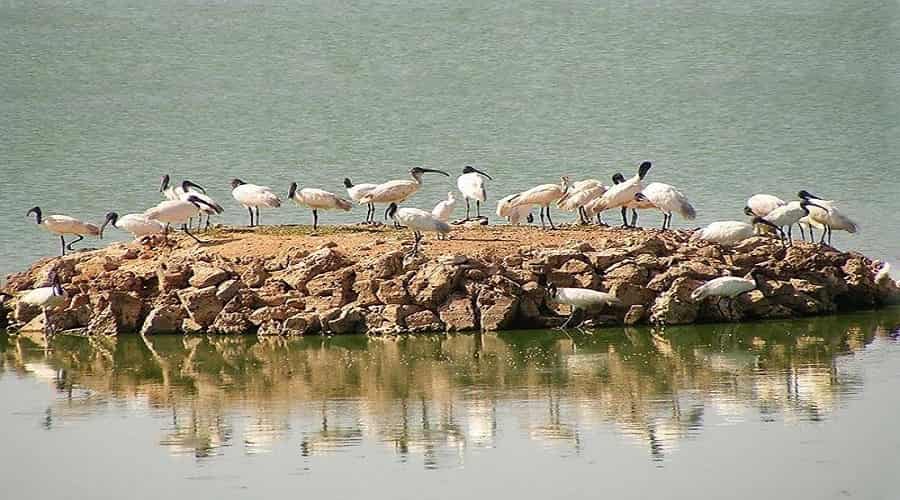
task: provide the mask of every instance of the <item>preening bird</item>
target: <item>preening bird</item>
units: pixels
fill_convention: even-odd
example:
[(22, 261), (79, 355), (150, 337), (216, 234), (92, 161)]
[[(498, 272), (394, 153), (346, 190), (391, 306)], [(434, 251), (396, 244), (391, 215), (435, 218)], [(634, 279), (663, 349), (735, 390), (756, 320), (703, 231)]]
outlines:
[(716, 305), (723, 319), (730, 317), (722, 311), (720, 302), (724, 299), (729, 300), (729, 311), (733, 305), (733, 299), (740, 295), (753, 290), (759, 287), (757, 271), (754, 269), (748, 274), (749, 278), (745, 277), (743, 278), (731, 276), (727, 276), (716, 278), (708, 282), (694, 290), (691, 295), (691, 299), (696, 302), (701, 301), (708, 297), (718, 297)]
[(154, 234), (163, 234), (166, 229), (165, 224), (157, 220), (151, 219), (142, 214), (132, 213), (120, 217), (116, 212), (109, 212), (106, 216), (106, 220), (100, 228), (100, 234), (102, 235), (107, 225), (111, 225), (116, 228), (127, 232), (133, 235), (135, 239)]
[[(629, 227), (627, 216), (627, 209), (629, 204), (636, 202), (635, 195), (643, 190), (643, 180), (652, 167), (652, 162), (646, 161), (639, 166), (638, 173), (633, 177), (622, 182), (613, 185), (601, 196), (594, 207), (595, 213), (621, 207), (624, 227)], [(636, 212), (634, 212), (632, 224), (633, 227), (636, 223)]]
[[(206, 202), (195, 195), (190, 195), (182, 200), (167, 200), (160, 203), (156, 206), (147, 210), (143, 214), (146, 218), (164, 223), (173, 225), (182, 224), (182, 231), (198, 243), (204, 243), (192, 234), (185, 223), (198, 212), (204, 206), (211, 208)], [(167, 234), (167, 225), (163, 235)]]
[[(408, 171), (413, 180), (395, 180), (386, 182), (378, 185), (360, 198), (360, 203), (393, 203), (397, 204), (401, 203), (417, 192), (422, 183), (422, 175), (425, 173), (438, 173), (449, 177), (450, 175), (444, 171), (419, 167), (414, 167)], [(387, 217), (387, 209), (385, 213)]]
[(712, 223), (705, 227), (694, 232), (691, 237), (691, 240), (702, 240), (717, 243), (723, 245), (734, 245), (748, 238), (754, 236), (754, 225), (749, 223), (737, 221), (722, 221)]
[[(84, 235), (96, 236), (100, 236), (100, 228), (94, 224), (81, 221), (72, 217), (63, 215), (52, 215), (44, 217), (40, 208), (36, 206), (31, 209), (27, 212), (27, 216), (34, 216), (37, 224), (52, 233), (59, 235), (61, 246), (61, 255), (65, 256), (66, 250), (73, 251), (72, 245), (84, 239)], [(75, 235), (79, 237), (67, 244), (64, 235)]]
[(518, 193), (504, 197), (498, 201), (496, 212), (499, 218), (500, 217), (506, 218), (511, 225), (518, 225), (524, 217), (529, 223), (533, 221), (533, 217), (531, 213), (531, 205), (525, 205), (525, 204), (516, 206), (511, 201), (522, 193)]
[(412, 229), (414, 233), (414, 246), (409, 255), (414, 255), (418, 253), (420, 243), (423, 237), (423, 232), (435, 232), (436, 234), (444, 236), (450, 233), (452, 227), (447, 223), (440, 220), (429, 212), (414, 208), (398, 208), (396, 203), (391, 203), (386, 210), (386, 216), (391, 218), (398, 224)]
[(744, 210), (745, 214), (751, 217), (764, 217), (777, 208), (787, 205), (785, 201), (775, 196), (767, 194), (757, 194), (750, 197), (747, 201)]
[(834, 201), (830, 200), (825, 200), (804, 190), (798, 193), (799, 197), (807, 201), (813, 201), (808, 218), (812, 222), (818, 223), (819, 227), (824, 229), (820, 243), (824, 243), (827, 235), (828, 244), (831, 245), (831, 241), (832, 233), (834, 229), (846, 231), (849, 233), (854, 234), (859, 231), (859, 225), (849, 217), (840, 211)]
[(465, 166), (462, 173), (457, 180), (457, 186), (466, 202), (466, 216), (465, 220), (470, 220), (470, 199), (476, 200), (476, 217), (481, 219), (480, 212), (480, 204), (486, 202), (486, 190), (484, 186), (484, 178), (492, 180), (492, 176), (471, 166)]
[[(608, 189), (601, 181), (594, 179), (586, 179), (588, 180), (579, 181), (572, 183), (566, 194), (557, 202), (557, 206), (561, 209), (567, 211), (578, 211), (579, 217), (580, 224), (588, 224), (590, 221), (585, 207), (594, 200), (602, 196)], [(598, 223), (602, 221), (598, 215)]]
[[(199, 219), (198, 222), (198, 230), (202, 222), (203, 214), (207, 215), (205, 227), (207, 230), (210, 225), (210, 219), (211, 215), (218, 215), (224, 212), (224, 208), (215, 200), (206, 194), (203, 188), (185, 179), (182, 184), (181, 189), (175, 192), (179, 195), (177, 199), (186, 200), (190, 196), (195, 196), (204, 202), (198, 212)], [(190, 219), (187, 224), (190, 226)]]
[(351, 202), (340, 197), (333, 193), (319, 189), (313, 188), (308, 188), (298, 189), (298, 184), (292, 181), (289, 191), (288, 198), (293, 200), (298, 205), (308, 207), (312, 209), (314, 221), (313, 229), (316, 230), (318, 221), (318, 210), (326, 210), (337, 209), (345, 211), (349, 211), (352, 207)]
[(164, 198), (171, 201), (179, 199), (186, 193), (190, 191), (197, 193), (206, 194), (206, 192), (204, 188), (188, 180), (183, 181), (182, 185), (174, 186), (170, 186), (170, 176), (166, 174), (162, 176), (159, 192), (163, 194)]
[(448, 192), (447, 200), (443, 200), (436, 204), (432, 211), (432, 215), (444, 222), (448, 222), (457, 202), (453, 192)]
[(662, 183), (655, 182), (649, 184), (640, 192), (635, 195), (635, 200), (639, 202), (649, 202), (663, 213), (664, 217), (662, 229), (671, 228), (671, 223), (673, 212), (677, 213), (687, 220), (694, 220), (696, 217), (696, 211), (684, 194), (670, 185)]
[[(281, 200), (273, 191), (270, 187), (246, 183), (238, 178), (231, 180), (232, 192), (233, 197), (243, 206), (247, 208), (250, 215), (250, 228), (259, 225), (259, 210), (261, 207), (272, 208), (279, 208), (281, 205)], [(256, 219), (254, 225), (253, 209), (256, 208)]]
[(537, 205), (541, 207), (540, 213), (542, 228), (546, 228), (544, 220), (546, 211), (546, 217), (550, 224), (551, 229), (555, 229), (555, 225), (550, 217), (550, 204), (554, 203), (566, 194), (570, 183), (568, 176), (562, 176), (560, 184), (546, 184), (540, 185), (518, 194), (512, 196), (508, 202), (514, 207), (525, 205)]
[(560, 328), (565, 329), (575, 316), (578, 311), (588, 309), (593, 307), (610, 306), (618, 307), (622, 305), (621, 301), (618, 298), (611, 294), (583, 288), (569, 288), (557, 287), (552, 284), (547, 284), (547, 290), (550, 298), (557, 303), (564, 304), (571, 306), (572, 310), (570, 315)]
[[(344, 182), (348, 195), (352, 201), (358, 204), (362, 204), (361, 199), (364, 195), (375, 189), (378, 185), (369, 183), (357, 184), (354, 185), (350, 178), (345, 178)], [(375, 208), (373, 203), (366, 203), (367, 207), (367, 214), (364, 223), (374, 223)]]

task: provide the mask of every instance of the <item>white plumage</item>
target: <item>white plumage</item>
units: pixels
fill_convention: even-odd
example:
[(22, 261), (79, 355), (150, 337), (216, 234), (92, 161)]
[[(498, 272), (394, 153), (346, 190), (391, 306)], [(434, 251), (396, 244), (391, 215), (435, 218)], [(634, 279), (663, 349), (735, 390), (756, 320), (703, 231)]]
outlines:
[(378, 185), (365, 194), (360, 199), (360, 203), (401, 203), (418, 191), (422, 182), (422, 174), (429, 172), (439, 173), (449, 177), (448, 173), (438, 170), (415, 167), (409, 170), (412, 180), (395, 180), (386, 182)]
[(891, 278), (891, 265), (888, 263), (884, 263), (881, 268), (876, 274), (874, 278), (874, 283), (877, 285), (882, 285)]
[(567, 211), (578, 211), (580, 220), (584, 224), (589, 223), (587, 214), (586, 205), (599, 198), (608, 190), (608, 187), (598, 180), (594, 179), (588, 179), (572, 183), (566, 194), (558, 200), (557, 205), (560, 209)]
[(754, 225), (745, 222), (735, 221), (722, 221), (712, 223), (702, 229), (695, 231), (691, 237), (692, 240), (702, 240), (717, 243), (723, 245), (734, 245), (748, 238), (754, 236)]
[(510, 224), (517, 225), (529, 216), (532, 208), (531, 205), (514, 205), (512, 202), (513, 199), (521, 195), (521, 192), (504, 197), (498, 201), (496, 212), (498, 216), (506, 218)]
[[(61, 253), (64, 257), (67, 249), (73, 251), (72, 245), (84, 239), (84, 235), (96, 236), (100, 236), (100, 228), (95, 224), (84, 222), (80, 220), (69, 216), (61, 215), (52, 215), (44, 217), (41, 208), (36, 206), (31, 209), (27, 212), (28, 216), (34, 215), (37, 224), (52, 233), (59, 235), (61, 244)], [(75, 235), (79, 237), (67, 244), (64, 237), (66, 235)]]
[(132, 213), (120, 217), (116, 212), (111, 212), (107, 214), (106, 222), (101, 227), (101, 235), (107, 224), (132, 234), (136, 238), (140, 238), (144, 236), (155, 234), (161, 234), (165, 232), (165, 224), (157, 220), (151, 219), (142, 214)]
[(469, 200), (474, 199), (476, 202), (476, 217), (480, 218), (480, 204), (485, 202), (487, 195), (485, 187), (485, 178), (493, 180), (489, 175), (471, 166), (466, 166), (463, 170), (463, 174), (458, 177), (457, 182), (457, 186), (466, 202), (466, 220), (470, 220), (470, 207)]
[[(345, 178), (344, 182), (348, 195), (352, 201), (358, 204), (364, 204), (361, 200), (363, 196), (367, 194), (378, 186), (377, 184), (368, 183), (356, 184), (354, 185), (350, 178)], [(364, 223), (374, 223), (374, 215), (375, 209), (373, 203), (365, 203), (367, 206), (367, 215)]]
[(757, 194), (750, 197), (747, 201), (745, 207), (745, 213), (749, 216), (753, 216), (764, 217), (777, 208), (787, 205), (785, 201), (775, 196), (767, 194)]
[[(730, 301), (739, 295), (748, 292), (757, 288), (756, 277), (751, 270), (750, 278), (745, 278), (730, 276), (726, 276), (714, 279), (707, 282), (693, 291), (690, 298), (695, 301), (700, 301), (708, 297), (716, 297), (720, 299), (724, 298), (729, 300), (729, 307), (734, 304)], [(717, 301), (717, 308), (724, 319), (728, 317), (721, 308), (721, 304)]]
[[(763, 217), (754, 217), (754, 223), (764, 223), (777, 229), (783, 241), (790, 242), (792, 226), (796, 224), (802, 219), (810, 214), (810, 207), (819, 205), (807, 200), (801, 201), (793, 201), (782, 206), (776, 208), (767, 215)], [(789, 227), (789, 232), (785, 235), (784, 227)]]
[(645, 161), (640, 166), (637, 174), (633, 177), (613, 185), (594, 203), (591, 209), (592, 213), (599, 213), (603, 211), (621, 207), (625, 226), (628, 226), (626, 215), (627, 211), (628, 205), (636, 202), (635, 197), (637, 193), (641, 192), (644, 186), (642, 182), (646, 175), (652, 166), (651, 162)]
[(635, 195), (635, 201), (647, 201), (664, 213), (663, 229), (670, 228), (673, 213), (677, 213), (687, 220), (694, 220), (696, 217), (696, 211), (684, 194), (670, 185), (662, 183), (655, 182), (649, 184), (639, 193)]
[(449, 222), (450, 217), (452, 214), (457, 202), (453, 192), (448, 192), (447, 200), (443, 200), (436, 204), (432, 211), (432, 215), (443, 222)]
[[(273, 191), (270, 187), (246, 183), (238, 178), (231, 181), (232, 189), (232, 195), (243, 207), (247, 208), (250, 215), (250, 226), (252, 227), (259, 224), (259, 210), (261, 207), (270, 208), (279, 208), (281, 205), (281, 200)], [(254, 207), (256, 210), (256, 219), (254, 224), (253, 211)]]
[(572, 307), (572, 312), (561, 328), (565, 328), (575, 315), (578, 310), (582, 310), (594, 307), (607, 306), (621, 306), (621, 301), (613, 295), (608, 293), (582, 288), (573, 288), (557, 287), (553, 285), (548, 285), (548, 291), (551, 297), (555, 302), (568, 305)]
[(542, 228), (545, 227), (544, 217), (546, 212), (547, 220), (549, 220), (551, 228), (556, 228), (550, 216), (550, 204), (554, 203), (567, 193), (569, 185), (569, 178), (562, 175), (560, 184), (546, 184), (540, 185), (518, 194), (511, 197), (508, 202), (513, 207), (525, 205), (537, 205), (541, 207), (540, 213)]
[(318, 216), (318, 210), (328, 210), (337, 209), (345, 211), (349, 211), (352, 207), (351, 202), (340, 197), (333, 193), (319, 189), (313, 188), (306, 188), (298, 189), (298, 184), (295, 182), (291, 184), (288, 196), (291, 199), (298, 205), (308, 207), (312, 209), (314, 220), (313, 228), (317, 230)]
[(824, 243), (827, 234), (829, 246), (831, 243), (832, 230), (841, 230), (853, 234), (859, 232), (859, 226), (855, 221), (845, 214), (839, 209), (834, 201), (822, 199), (804, 190), (799, 192), (798, 196), (805, 200), (815, 202), (809, 206), (809, 214), (807, 221), (811, 227), (817, 223), (820, 228), (824, 230), (820, 243)]
[(65, 304), (67, 297), (66, 293), (57, 283), (50, 286), (42, 287), (23, 292), (18, 298), (19, 301), (45, 309), (53, 308)]
[[(166, 224), (174, 224), (172, 225), (184, 224), (192, 217), (197, 214), (201, 207), (207, 206), (206, 202), (194, 195), (189, 195), (185, 200), (167, 200), (160, 203), (156, 206), (145, 211), (143, 215), (148, 219), (157, 221)], [(189, 230), (186, 225), (181, 228), (186, 234), (199, 243), (203, 242), (195, 237)]]
[(449, 234), (451, 230), (451, 226), (447, 223), (440, 220), (431, 213), (417, 208), (398, 208), (396, 204), (391, 203), (387, 209), (387, 215), (400, 225), (407, 227), (413, 230), (414, 234), (414, 246), (411, 252), (412, 255), (416, 254), (423, 236), (423, 232), (433, 232), (443, 236)]

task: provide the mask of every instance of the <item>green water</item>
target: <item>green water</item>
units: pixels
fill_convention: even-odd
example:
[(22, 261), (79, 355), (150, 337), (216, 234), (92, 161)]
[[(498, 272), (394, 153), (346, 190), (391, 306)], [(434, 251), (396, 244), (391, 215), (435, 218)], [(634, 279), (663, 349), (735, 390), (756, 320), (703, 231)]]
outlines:
[(900, 464), (900, 435), (893, 431), (900, 400), (900, 310), (806, 321), (674, 328), (659, 333), (643, 329), (611, 329), (569, 337), (554, 331), (380, 339), (360, 336), (283, 339), (240, 337), (123, 336), (117, 339), (58, 338), (45, 347), (23, 338), (0, 336), (0, 428), (0, 468), (9, 497), (50, 498), (261, 498), (286, 493), (331, 498), (459, 498), (463, 496), (517, 498), (896, 498), (894, 472)]

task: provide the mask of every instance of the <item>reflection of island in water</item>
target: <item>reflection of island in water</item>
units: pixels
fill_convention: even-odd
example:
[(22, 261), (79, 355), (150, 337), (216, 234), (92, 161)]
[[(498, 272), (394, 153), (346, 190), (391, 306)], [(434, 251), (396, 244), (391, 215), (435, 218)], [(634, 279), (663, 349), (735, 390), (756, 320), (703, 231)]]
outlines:
[(0, 336), (0, 372), (18, 372), (48, 381), (60, 394), (41, 422), (50, 429), (56, 419), (90, 415), (123, 403), (164, 418), (168, 424), (160, 443), (176, 453), (189, 453), (199, 458), (214, 456), (225, 446), (240, 447), (247, 454), (266, 452), (276, 446), (298, 446), (302, 456), (311, 457), (372, 445), (393, 449), (403, 461), (419, 455), (427, 468), (462, 463), (466, 451), (496, 446), (502, 433), (519, 433), (562, 454), (579, 454), (585, 447), (584, 430), (597, 426), (611, 427), (647, 449), (654, 460), (663, 460), (683, 439), (697, 436), (705, 425), (755, 420), (824, 421), (849, 396), (861, 390), (861, 378), (841, 362), (842, 356), (862, 349), (879, 337), (892, 341), (900, 319), (896, 311), (798, 322), (671, 328), (662, 334), (638, 329), (598, 331), (595, 335), (570, 338), (555, 332), (389, 338), (344, 337), (328, 338), (176, 337), (172, 336), (101, 339), (56, 338), (48, 351), (19, 338)]

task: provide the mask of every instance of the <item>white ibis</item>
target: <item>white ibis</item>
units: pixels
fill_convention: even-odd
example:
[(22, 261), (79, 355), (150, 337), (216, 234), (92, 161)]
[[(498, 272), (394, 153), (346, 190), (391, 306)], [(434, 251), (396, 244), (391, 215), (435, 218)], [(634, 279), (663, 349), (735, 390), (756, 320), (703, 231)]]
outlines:
[(655, 182), (649, 184), (640, 192), (635, 195), (636, 202), (649, 202), (664, 214), (662, 229), (670, 229), (673, 213), (677, 213), (687, 220), (694, 220), (696, 217), (696, 211), (684, 194), (670, 185), (662, 183)]
[(750, 197), (747, 201), (744, 210), (745, 214), (751, 217), (764, 217), (777, 208), (787, 205), (785, 201), (775, 196), (767, 194), (757, 194)]
[(738, 221), (721, 221), (719, 222), (714, 222), (705, 227), (694, 232), (691, 237), (691, 240), (702, 240), (717, 243), (723, 245), (734, 245), (748, 238), (754, 236), (754, 225), (749, 223)]
[[(250, 228), (259, 225), (259, 211), (261, 207), (272, 208), (279, 208), (281, 205), (281, 200), (273, 191), (270, 187), (246, 183), (236, 178), (231, 181), (232, 191), (232, 196), (243, 206), (248, 209), (250, 216)], [(256, 210), (256, 219), (254, 225), (253, 211), (254, 207)]]
[(544, 220), (546, 211), (546, 217), (550, 224), (551, 229), (555, 229), (555, 225), (550, 217), (550, 205), (558, 200), (565, 195), (569, 187), (570, 182), (568, 176), (562, 176), (560, 184), (546, 184), (540, 185), (518, 194), (509, 199), (509, 203), (514, 207), (525, 205), (537, 205), (541, 207), (540, 215), (542, 228), (546, 228)]
[(188, 180), (183, 181), (182, 185), (172, 186), (170, 184), (170, 176), (166, 174), (162, 176), (159, 192), (162, 193), (164, 198), (171, 201), (179, 199), (187, 192), (190, 191), (198, 192), (203, 194), (207, 193), (204, 188)]
[(466, 216), (465, 220), (470, 220), (470, 199), (476, 200), (476, 218), (481, 218), (480, 213), (480, 204), (486, 202), (486, 190), (484, 186), (484, 178), (493, 180), (490, 175), (471, 166), (465, 166), (462, 173), (457, 180), (457, 186), (466, 202)]
[(730, 317), (725, 315), (721, 308), (721, 300), (726, 299), (729, 301), (729, 311), (733, 305), (733, 299), (743, 294), (758, 288), (758, 284), (756, 270), (754, 269), (748, 274), (749, 278), (745, 278), (730, 276), (719, 277), (707, 282), (696, 289), (692, 292), (691, 297), (693, 301), (698, 302), (708, 297), (718, 297), (716, 305), (723, 318)]
[(824, 243), (827, 233), (828, 244), (831, 245), (831, 241), (832, 233), (834, 229), (846, 231), (851, 234), (856, 234), (859, 230), (859, 224), (840, 211), (834, 201), (822, 199), (802, 189), (798, 194), (799, 197), (805, 200), (814, 202), (810, 211), (808, 218), (824, 229), (820, 243)]
[(567, 211), (578, 211), (579, 219), (582, 224), (587, 224), (590, 222), (587, 214), (586, 205), (602, 196), (609, 188), (600, 181), (595, 179), (588, 179), (572, 183), (572, 184), (565, 195), (557, 202), (557, 206), (561, 209)]
[[(84, 235), (96, 236), (100, 236), (100, 228), (94, 224), (81, 221), (72, 217), (63, 215), (52, 215), (44, 217), (40, 208), (36, 206), (27, 212), (27, 216), (34, 216), (37, 224), (52, 233), (59, 235), (61, 246), (61, 255), (65, 256), (66, 250), (73, 251), (72, 245), (84, 239)], [(67, 244), (65, 240), (65, 235), (75, 235), (79, 237)]]
[[(422, 177), (424, 173), (438, 173), (449, 177), (450, 175), (444, 171), (419, 167), (415, 167), (409, 170), (412, 180), (393, 180), (378, 185), (360, 198), (360, 203), (393, 203), (397, 204), (401, 203), (417, 192), (422, 183)], [(387, 209), (385, 213), (387, 217)]]
[[(379, 185), (376, 184), (369, 183), (357, 184), (354, 185), (350, 178), (345, 178), (344, 182), (348, 195), (353, 202), (361, 204), (361, 198)], [(367, 207), (367, 213), (365, 223), (375, 223), (374, 218), (375, 210), (374, 203), (366, 203)]]
[[(773, 210), (764, 217), (755, 217), (753, 220), (754, 224), (765, 224), (777, 228), (783, 242), (790, 243), (792, 226), (797, 223), (803, 218), (810, 215), (810, 206), (821, 208), (827, 212), (827, 209), (809, 200), (803, 200), (799, 202), (794, 201)], [(788, 227), (789, 232), (785, 235), (784, 227)]]
[[(187, 196), (195, 196), (204, 202), (199, 210), (198, 230), (202, 222), (203, 214), (207, 215), (205, 229), (208, 229), (210, 225), (210, 218), (213, 214), (218, 215), (224, 212), (224, 208), (215, 200), (211, 197), (207, 195), (204, 189), (190, 181), (184, 180), (177, 198), (186, 201)], [(190, 219), (187, 224), (190, 226)]]
[[(167, 224), (182, 224), (182, 231), (198, 243), (204, 243), (192, 234), (185, 223), (198, 212), (204, 206), (210, 207), (207, 203), (195, 195), (189, 195), (184, 199), (163, 201), (156, 206), (145, 211), (143, 215), (148, 219), (155, 220)], [(167, 234), (167, 225), (163, 234)]]
[(68, 296), (64, 289), (61, 286), (58, 278), (55, 273), (51, 273), (49, 286), (45, 286), (22, 292), (18, 297), (19, 301), (33, 306), (40, 307), (46, 320), (47, 314), (47, 310), (61, 306), (66, 303)]
[(132, 213), (120, 217), (118, 213), (114, 212), (109, 212), (106, 216), (106, 220), (100, 228), (100, 234), (102, 235), (107, 225), (120, 229), (129, 233), (137, 239), (146, 236), (154, 234), (163, 234), (166, 229), (165, 224), (157, 220), (151, 219), (142, 214)]
[[(631, 178), (615, 184), (608, 189), (597, 201), (594, 213), (616, 208), (621, 207), (624, 227), (629, 227), (627, 219), (627, 208), (629, 208), (629, 204), (636, 202), (635, 195), (643, 190), (643, 180), (652, 167), (652, 162), (646, 161), (639, 166), (637, 174)], [(636, 224), (637, 212), (633, 211), (632, 227)], [(635, 211), (635, 207), (630, 207)]]
[(432, 215), (444, 222), (448, 222), (455, 208), (457, 201), (453, 192), (448, 192), (447, 199), (443, 200), (436, 204), (432, 211)]
[(352, 207), (352, 203), (330, 192), (314, 188), (306, 188), (298, 189), (298, 184), (292, 181), (289, 191), (288, 198), (293, 200), (298, 205), (308, 207), (312, 209), (314, 220), (313, 230), (316, 230), (318, 222), (318, 210), (328, 210), (337, 209), (345, 211), (349, 211)]
[(518, 193), (504, 197), (498, 201), (496, 212), (499, 218), (500, 217), (506, 218), (510, 224), (517, 225), (525, 218), (529, 223), (533, 221), (533, 217), (531, 213), (531, 205), (513, 205), (512, 200), (522, 193)]
[(558, 303), (568, 305), (573, 309), (568, 319), (559, 327), (564, 330), (572, 320), (578, 311), (595, 307), (608, 306), (612, 306), (617, 307), (622, 305), (621, 301), (613, 295), (608, 293), (582, 288), (569, 288), (557, 287), (551, 283), (547, 285), (547, 290), (549, 295), (552, 300)]
[(398, 224), (412, 229), (414, 233), (414, 245), (409, 255), (416, 255), (424, 232), (434, 232), (439, 235), (444, 236), (450, 233), (451, 227), (448, 223), (440, 220), (429, 212), (414, 208), (398, 208), (396, 203), (390, 203), (386, 210), (386, 216), (392, 218)]

